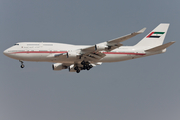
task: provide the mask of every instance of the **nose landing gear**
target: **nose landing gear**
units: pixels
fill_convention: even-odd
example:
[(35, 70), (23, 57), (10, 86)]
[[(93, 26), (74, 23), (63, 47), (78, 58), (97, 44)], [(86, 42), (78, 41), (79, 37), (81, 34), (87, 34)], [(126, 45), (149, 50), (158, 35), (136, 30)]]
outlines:
[(23, 68), (26, 66), (22, 63), (24, 62), (20, 60), (18, 61), (21, 62), (21, 66), (19, 67)]

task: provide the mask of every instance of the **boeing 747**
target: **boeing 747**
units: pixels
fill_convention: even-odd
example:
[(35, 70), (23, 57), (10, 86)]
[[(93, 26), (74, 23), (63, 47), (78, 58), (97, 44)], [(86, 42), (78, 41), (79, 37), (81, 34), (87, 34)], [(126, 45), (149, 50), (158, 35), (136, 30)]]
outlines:
[(139, 42), (136, 45), (132, 46), (123, 46), (122, 42), (144, 32), (146, 28), (144, 28), (138, 31), (115, 39), (100, 43), (93, 45), (76, 45), (59, 43), (45, 42), (20, 42), (15, 44), (11, 47), (7, 49), (3, 52), (4, 54), (5, 55), (9, 57), (20, 61), (21, 63), (21, 68), (24, 68), (25, 66), (22, 61), (50, 62), (55, 63), (51, 66), (53, 70), (57, 70), (68, 69), (70, 73), (71, 72), (75, 72), (79, 73), (82, 70), (89, 70), (93, 67), (97, 65), (101, 65), (102, 63), (106, 63), (123, 61), (153, 55), (162, 53), (166, 52), (166, 48), (175, 43), (174, 41), (164, 44), (163, 44), (169, 25), (168, 23), (161, 23), (153, 30)]

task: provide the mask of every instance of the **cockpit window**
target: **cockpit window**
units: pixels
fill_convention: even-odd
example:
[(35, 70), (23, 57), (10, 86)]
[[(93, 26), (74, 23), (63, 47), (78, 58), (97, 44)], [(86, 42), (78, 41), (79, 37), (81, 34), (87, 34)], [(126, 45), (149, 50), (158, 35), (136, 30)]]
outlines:
[(20, 45), (18, 44), (13, 44), (16, 45)]

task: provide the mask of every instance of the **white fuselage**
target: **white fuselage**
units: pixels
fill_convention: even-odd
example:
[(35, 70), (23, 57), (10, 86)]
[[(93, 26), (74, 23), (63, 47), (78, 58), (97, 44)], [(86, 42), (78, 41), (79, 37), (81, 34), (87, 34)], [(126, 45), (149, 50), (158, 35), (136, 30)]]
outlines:
[(123, 46), (122, 42), (144, 32), (146, 28), (144, 28), (136, 32), (131, 33), (121, 37), (115, 38), (115, 39), (100, 43), (93, 45), (75, 45), (59, 43), (43, 42), (23, 42), (17, 43), (13, 46), (5, 50), (4, 53), (7, 56), (11, 58), (19, 60), (21, 63), (21, 68), (25, 68), (24, 67), (23, 61), (50, 62), (55, 63), (52, 66), (53, 70), (56, 70), (69, 69), (70, 72), (75, 72), (79, 73), (82, 70), (89, 70), (93, 67), (101, 64), (104, 62), (116, 62), (128, 60), (152, 55), (159, 54), (165, 52), (166, 52), (166, 48), (175, 43), (174, 41), (168, 42), (170, 43), (163, 44), (164, 39), (166, 35), (169, 25), (168, 23), (161, 23), (153, 30), (134, 46)]
[[(41, 42), (20, 42), (22, 43), (18, 43), (11, 47), (5, 50), (4, 53), (7, 56), (11, 58), (23, 61), (51, 62), (58, 63), (74, 63), (74, 61), (79, 62), (81, 62), (81, 60), (77, 58), (68, 58), (64, 56), (62, 57), (51, 57), (55, 54), (65, 53), (80, 49), (82, 49), (88, 47), (88, 46), (77, 45), (65, 44), (59, 43)], [(115, 62), (127, 60), (142, 57), (147, 56), (152, 54), (145, 53), (144, 50), (142, 50), (132, 46), (123, 46), (121, 47), (109, 52), (104, 51), (103, 53), (107, 54), (106, 55), (105, 57), (97, 61), (98, 62)]]

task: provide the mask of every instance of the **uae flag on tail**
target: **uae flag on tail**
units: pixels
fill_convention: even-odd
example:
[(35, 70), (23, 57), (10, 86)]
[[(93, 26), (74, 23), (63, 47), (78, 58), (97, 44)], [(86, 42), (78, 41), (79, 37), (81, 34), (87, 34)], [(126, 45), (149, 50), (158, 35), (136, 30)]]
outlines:
[(152, 32), (146, 37), (149, 38), (159, 38), (166, 32)]

